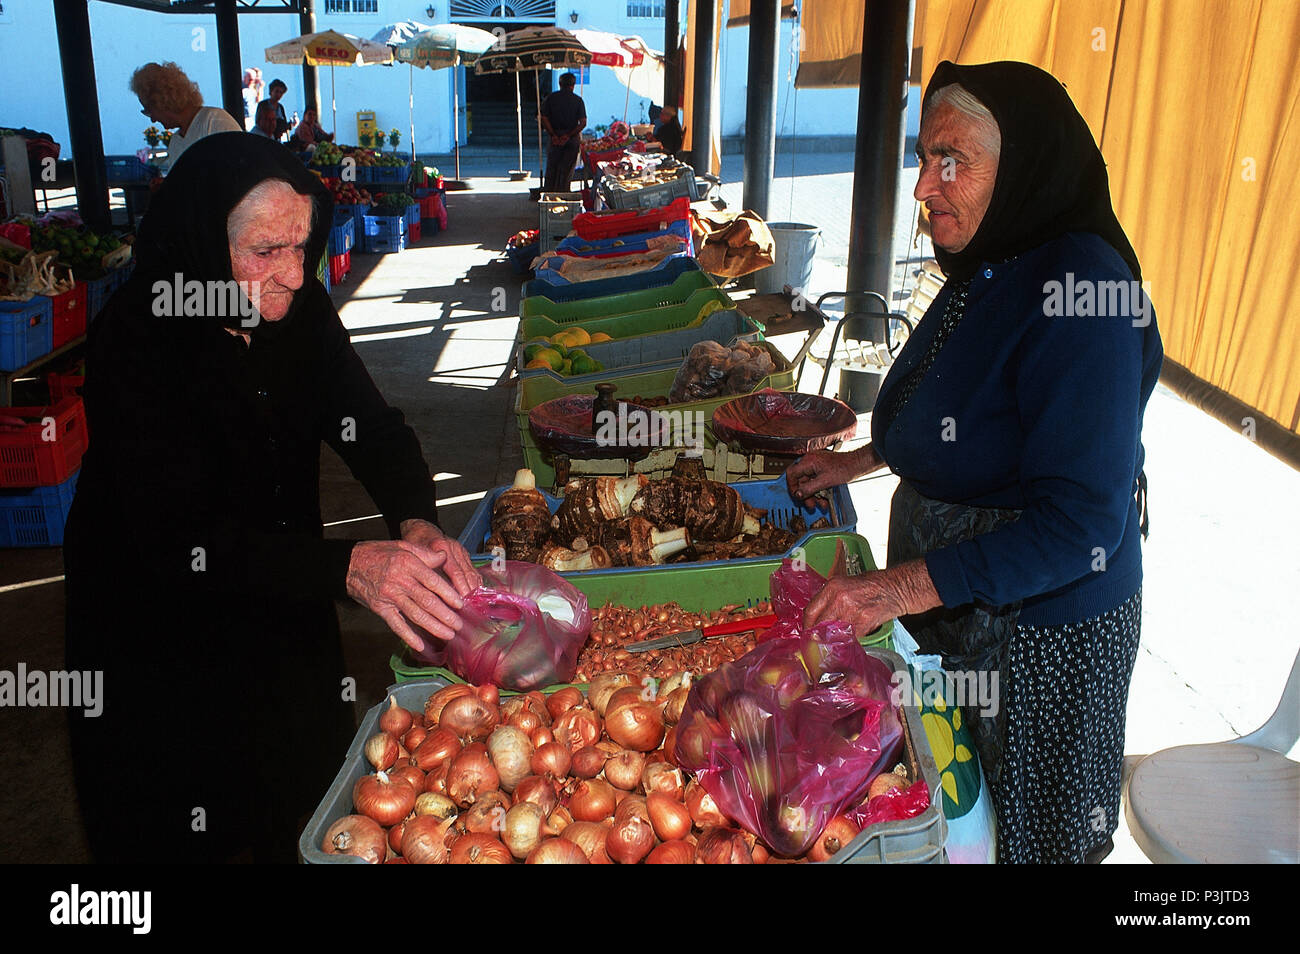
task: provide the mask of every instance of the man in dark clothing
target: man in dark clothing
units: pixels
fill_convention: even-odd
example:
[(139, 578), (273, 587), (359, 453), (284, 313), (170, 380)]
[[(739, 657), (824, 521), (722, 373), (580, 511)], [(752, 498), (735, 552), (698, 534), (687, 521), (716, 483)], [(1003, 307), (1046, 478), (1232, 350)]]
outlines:
[(662, 147), (664, 154), (676, 158), (682, 147), (684, 132), (679, 120), (676, 107), (669, 105), (665, 105), (660, 112), (660, 124), (655, 130), (655, 137)]
[(560, 89), (548, 95), (540, 107), (540, 121), (550, 137), (543, 192), (568, 192), (579, 153), (581, 132), (585, 128), (587, 120), (584, 101), (572, 91), (577, 77), (572, 73), (565, 73), (559, 78)]

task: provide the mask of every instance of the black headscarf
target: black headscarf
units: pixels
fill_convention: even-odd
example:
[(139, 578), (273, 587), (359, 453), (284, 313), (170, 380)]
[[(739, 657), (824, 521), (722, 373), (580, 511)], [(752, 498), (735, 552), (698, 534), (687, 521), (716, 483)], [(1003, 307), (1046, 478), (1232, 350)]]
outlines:
[(227, 132), (205, 137), (186, 149), (154, 196), (138, 230), (134, 251), (137, 264), (126, 292), (138, 308), (151, 298), (155, 281), (172, 282), (178, 272), (185, 281), (229, 281), (233, 278), (226, 224), (230, 212), (257, 185), (272, 178), (287, 182), (298, 194), (310, 196), (315, 204), (314, 219), (304, 255), (304, 281), (284, 318), (274, 322), (259, 321), (254, 327), (241, 327), (239, 316), (215, 315), (213, 320), (258, 336), (273, 334), (277, 326), (284, 326), (314, 293), (324, 294), (315, 279), (316, 266), (324, 252), (333, 214), (334, 200), (319, 178), (309, 172), (295, 155), (282, 144), (244, 132)]
[(995, 117), (1001, 132), (1001, 150), (991, 203), (973, 238), (961, 252), (951, 253), (935, 247), (936, 259), (948, 276), (968, 278), (982, 261), (1001, 262), (1069, 232), (1091, 232), (1100, 236), (1121, 255), (1138, 281), (1142, 280), (1138, 259), (1112, 209), (1105, 163), (1087, 124), (1073, 104), (1064, 86), (1052, 75), (1030, 64), (1009, 61), (963, 66), (945, 60), (938, 65), (925, 92), (925, 103), (935, 90), (957, 83), (982, 102)]

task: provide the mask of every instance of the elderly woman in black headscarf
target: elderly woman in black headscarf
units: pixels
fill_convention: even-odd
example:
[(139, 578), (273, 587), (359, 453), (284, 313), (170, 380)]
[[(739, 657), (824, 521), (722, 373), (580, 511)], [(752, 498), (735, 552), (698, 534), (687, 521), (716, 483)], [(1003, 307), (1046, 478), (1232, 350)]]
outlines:
[[(333, 599), (350, 597), (374, 610), (412, 647), (424, 646), (416, 627), (443, 639), (455, 637), (462, 600), (480, 581), (463, 548), (438, 530), (434, 485), (414, 432), (376, 390), (315, 272), (333, 215), (331, 195), (283, 146), (241, 132), (207, 137), (188, 150), (152, 203), (138, 235), (136, 271), (90, 328), (85, 397), (93, 443), (85, 458), (65, 538), (68, 667), (104, 671), (104, 708), (100, 718), (73, 717), (71, 728), (77, 785), (92, 851), (100, 861), (294, 860), (298, 832), (333, 778), (353, 731), (353, 682), (347, 678)], [(319, 458), (322, 441), (336, 450), (380, 507), (392, 539), (363, 542), (323, 539), (319, 497)]]
[(993, 698), (964, 700), (996, 811), (1000, 862), (1079, 862), (1104, 858), (1118, 821), (1126, 700), (1141, 627), (1141, 535), (1146, 528), (1141, 418), (1160, 371), (1162, 348), (1136, 257), (1112, 210), (1104, 161), (1084, 121), (1057, 80), (1031, 65), (1008, 62), (965, 67), (943, 62), (927, 87), (917, 148), (921, 166), (915, 196), (928, 207), (935, 254), (948, 279), (883, 383), (872, 417), (872, 442), (856, 452), (808, 454), (786, 473), (791, 490), (800, 497), (888, 466), (901, 479), (891, 509), (887, 570), (829, 582), (807, 608), (807, 622), (843, 618), (863, 633), (898, 615), (926, 653), (942, 654), (945, 670), (974, 676)]

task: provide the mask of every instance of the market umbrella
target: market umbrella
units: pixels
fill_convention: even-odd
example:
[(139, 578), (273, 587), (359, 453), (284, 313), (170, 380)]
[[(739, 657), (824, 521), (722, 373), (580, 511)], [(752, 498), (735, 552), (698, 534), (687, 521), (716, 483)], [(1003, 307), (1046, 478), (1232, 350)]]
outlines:
[[(507, 33), (500, 37), (491, 49), (480, 57), (475, 66), (479, 74), (515, 72), (516, 85), (517, 126), (519, 139), (519, 163), (522, 168), (522, 110), (518, 74), (525, 71), (539, 71), (545, 69), (571, 69), (584, 67), (592, 64), (592, 53), (569, 31), (555, 27), (533, 27)], [(542, 154), (541, 126), (539, 121), (537, 135), (538, 143), (539, 179), (544, 178)], [(540, 115), (540, 88), (536, 86), (537, 107)]]
[(305, 62), (312, 66), (328, 65), (331, 69), (331, 101), (334, 131), (337, 135), (337, 112), (334, 85), (334, 66), (357, 66), (375, 63), (389, 63), (393, 58), (388, 46), (351, 35), (329, 30), (296, 37), (265, 49), (264, 54), (267, 62), (288, 65)]
[[(400, 37), (391, 34), (392, 42), (386, 41), (392, 48), (397, 61), (407, 63), (412, 70), (416, 67), (434, 69), (448, 68), (473, 64), (479, 56), (497, 42), (496, 35), (480, 29), (459, 24), (442, 24), (430, 26), (406, 21), (417, 29)], [(456, 180), (460, 179), (459, 128), (459, 103), (458, 74), (453, 71), (453, 118), (455, 169)], [(412, 147), (414, 160), (414, 127), (412, 118)]]

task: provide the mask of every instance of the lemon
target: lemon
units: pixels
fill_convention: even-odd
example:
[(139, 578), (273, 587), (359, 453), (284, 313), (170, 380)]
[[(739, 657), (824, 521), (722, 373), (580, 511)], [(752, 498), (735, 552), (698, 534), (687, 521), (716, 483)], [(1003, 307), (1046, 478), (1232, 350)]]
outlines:
[(552, 370), (551, 364), (544, 358), (540, 357), (536, 357), (525, 363), (525, 369), (539, 369)]
[(589, 344), (595, 344), (607, 342), (613, 340), (611, 336), (603, 332), (596, 332), (590, 336)]

